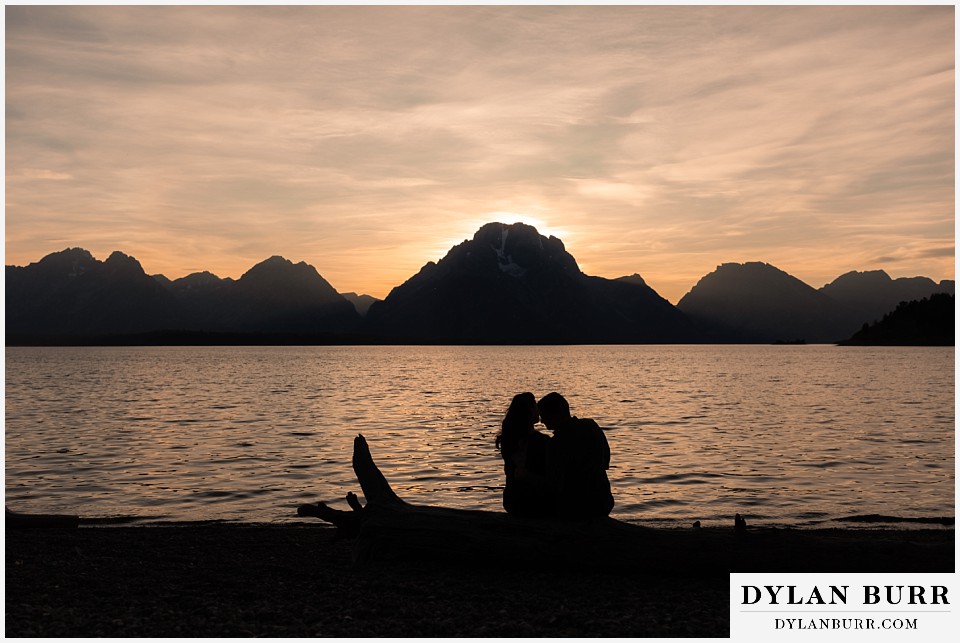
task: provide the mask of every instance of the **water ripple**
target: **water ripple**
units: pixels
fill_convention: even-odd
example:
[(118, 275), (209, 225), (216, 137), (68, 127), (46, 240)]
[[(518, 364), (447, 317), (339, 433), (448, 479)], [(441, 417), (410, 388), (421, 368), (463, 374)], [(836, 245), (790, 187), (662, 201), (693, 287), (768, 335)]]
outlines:
[(517, 391), (563, 391), (577, 415), (594, 418), (605, 428), (612, 454), (610, 476), (617, 501), (615, 517), (653, 524), (728, 523), (737, 512), (754, 522), (804, 526), (854, 514), (945, 516), (954, 514), (953, 349), (840, 349), (836, 347), (692, 346), (574, 346), (566, 347), (428, 347), (6, 348), (6, 492), (9, 505), (33, 511), (71, 511), (106, 520), (118, 516), (204, 521), (295, 521), (297, 504), (320, 499), (341, 503), (347, 492), (360, 492), (350, 465), (354, 435), (366, 434), (376, 461), (399, 494), (412, 502), (501, 511), (502, 463), (492, 443), (507, 403)]

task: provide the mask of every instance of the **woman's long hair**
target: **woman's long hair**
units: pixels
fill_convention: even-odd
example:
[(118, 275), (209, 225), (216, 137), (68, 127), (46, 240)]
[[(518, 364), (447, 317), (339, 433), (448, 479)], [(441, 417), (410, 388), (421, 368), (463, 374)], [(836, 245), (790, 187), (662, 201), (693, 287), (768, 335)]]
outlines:
[(501, 425), (501, 430), (496, 439), (496, 448), (501, 451), (504, 446), (511, 448), (520, 437), (533, 428), (539, 417), (537, 407), (536, 397), (531, 392), (525, 392), (515, 395), (510, 404)]

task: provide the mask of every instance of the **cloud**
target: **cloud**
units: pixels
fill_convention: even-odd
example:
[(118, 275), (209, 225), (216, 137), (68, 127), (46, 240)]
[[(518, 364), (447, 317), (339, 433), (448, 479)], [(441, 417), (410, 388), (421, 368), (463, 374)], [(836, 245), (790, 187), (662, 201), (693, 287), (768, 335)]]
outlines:
[[(704, 273), (723, 261), (767, 259), (803, 278), (826, 280), (904, 247), (945, 249), (953, 242), (954, 110), (954, 39), (951, 7), (16, 7), (7, 8), (7, 260), (30, 262), (68, 242), (105, 254), (117, 247), (139, 258), (149, 270), (179, 276), (200, 267), (231, 277), (273, 253), (311, 262), (338, 288), (381, 296), (445, 250), (440, 244), (469, 236), (490, 212), (516, 212), (565, 231), (566, 247), (596, 275), (640, 274), (674, 302)], [(914, 252), (898, 263), (906, 270), (927, 270), (937, 278), (953, 276), (951, 255)]]
[(934, 248), (920, 252), (920, 256), (925, 258), (942, 257), (954, 257), (956, 250), (954, 246), (949, 246), (947, 247)]
[(22, 168), (13, 172), (7, 176), (8, 180), (46, 181), (63, 181), (70, 180), (74, 178), (71, 174), (44, 169), (32, 168)]

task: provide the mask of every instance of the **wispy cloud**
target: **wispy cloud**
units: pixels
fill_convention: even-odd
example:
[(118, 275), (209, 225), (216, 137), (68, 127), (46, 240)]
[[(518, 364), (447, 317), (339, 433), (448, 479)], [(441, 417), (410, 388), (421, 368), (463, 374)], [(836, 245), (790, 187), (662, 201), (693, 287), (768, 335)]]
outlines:
[(490, 213), (514, 213), (565, 233), (566, 246), (592, 274), (615, 276), (636, 272), (674, 302), (705, 273), (724, 261), (767, 260), (816, 285), (852, 269), (886, 268), (895, 273), (953, 277), (954, 75), (953, 7), (383, 7), (7, 7), (7, 263), (26, 263), (67, 245), (82, 245), (101, 255), (119, 248), (138, 257), (148, 270), (174, 277), (202, 268), (234, 277), (272, 253), (309, 261), (339, 289), (382, 295), (444, 251), (442, 244), (467, 238)]

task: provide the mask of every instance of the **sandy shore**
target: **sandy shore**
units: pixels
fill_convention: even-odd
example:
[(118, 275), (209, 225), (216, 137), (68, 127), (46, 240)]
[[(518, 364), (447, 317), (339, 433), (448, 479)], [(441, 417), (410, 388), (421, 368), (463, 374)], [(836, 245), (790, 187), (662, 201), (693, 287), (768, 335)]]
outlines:
[[(82, 527), (78, 529), (6, 530), (6, 635), (15, 637), (60, 636), (352, 637), (507, 636), (728, 637), (728, 575), (717, 573), (685, 575), (622, 573), (616, 570), (550, 572), (500, 568), (483, 560), (468, 567), (406, 562), (357, 566), (352, 563), (350, 543), (334, 540), (334, 531), (318, 524), (296, 525), (187, 525), (152, 527)], [(841, 541), (847, 546), (881, 541), (913, 556), (906, 564), (927, 570), (954, 571), (952, 528), (906, 531), (837, 531), (811, 536), (827, 543)], [(875, 571), (893, 571), (886, 567), (905, 564), (878, 553)]]

